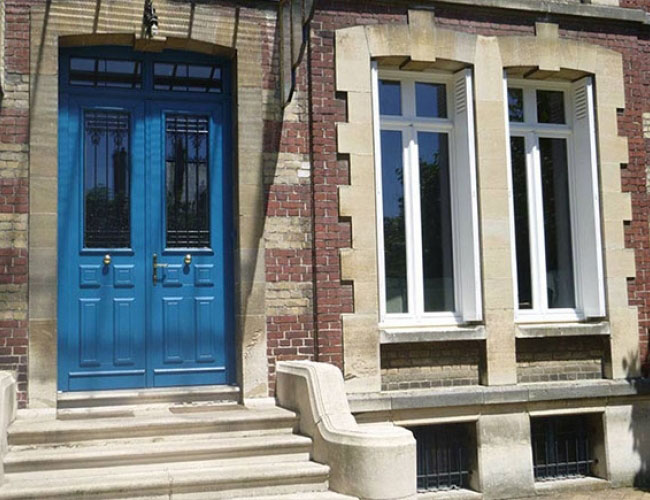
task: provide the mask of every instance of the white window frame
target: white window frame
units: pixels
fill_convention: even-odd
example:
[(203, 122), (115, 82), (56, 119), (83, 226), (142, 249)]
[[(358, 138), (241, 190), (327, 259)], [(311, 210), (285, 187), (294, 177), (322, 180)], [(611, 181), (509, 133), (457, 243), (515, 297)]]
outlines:
[[(475, 277), (465, 283), (460, 278), (460, 237), (457, 222), (459, 215), (459, 202), (452, 172), (456, 164), (454, 117), (456, 113), (456, 105), (454, 93), (454, 74), (446, 72), (412, 72), (378, 69), (377, 63), (373, 62), (372, 78), (373, 94), (373, 115), (376, 186), (378, 271), (380, 306), (380, 328), (391, 329), (437, 326), (456, 326), (467, 322), (462, 310), (464, 287), (473, 286), (473, 299), (478, 303), (478, 307), (472, 307), (473, 321), (481, 321), (481, 294), (479, 278), (477, 213), (474, 140), (473, 129), (473, 104), (468, 104), (471, 115), (471, 143), (467, 148), (471, 157), (472, 185), (470, 217), (474, 219), (475, 230), (473, 240)], [(447, 133), (449, 158), (454, 292), (454, 311), (444, 312), (424, 312), (424, 294), (420, 203), (414, 203), (420, 196), (417, 132)], [(408, 309), (409, 313), (386, 313), (386, 290), (383, 221), (382, 166), (380, 138), (382, 129), (402, 132), (403, 150), (405, 215)], [(440, 83), (446, 85), (447, 118), (425, 118), (416, 116), (415, 101), (415, 82)], [(379, 102), (379, 79), (401, 81), (402, 116), (380, 115)]]
[[(575, 155), (574, 126), (575, 104), (571, 84), (562, 82), (545, 82), (504, 78), (505, 84), (506, 119), (508, 126), (508, 175), (511, 216), (510, 221), (511, 230), (515, 320), (520, 323), (559, 322), (570, 322), (581, 321), (586, 319), (581, 280), (578, 274), (585, 271), (581, 269), (580, 242), (578, 236), (577, 206), (581, 201), (576, 192), (578, 180)], [(573, 275), (575, 302), (575, 308), (548, 308), (542, 183), (541, 178), (541, 160), (538, 140), (542, 138), (561, 138), (567, 140), (567, 156)], [(516, 248), (512, 167), (512, 160), (510, 152), (510, 137), (523, 137), (525, 141), (528, 213), (532, 297), (533, 309), (519, 309)], [(549, 124), (537, 123), (537, 107), (536, 90), (562, 91), (564, 95), (565, 124)], [(524, 122), (509, 121), (508, 102), (508, 88), (523, 89)], [(588, 131), (595, 145), (595, 130)], [(602, 269), (591, 269), (586, 272), (602, 273)], [(593, 196), (598, 204), (597, 188)], [(602, 286), (603, 277), (598, 275), (599, 282)], [(598, 226), (596, 239), (600, 241)], [(599, 223), (598, 212), (594, 216)], [(598, 169), (595, 163), (592, 168)]]

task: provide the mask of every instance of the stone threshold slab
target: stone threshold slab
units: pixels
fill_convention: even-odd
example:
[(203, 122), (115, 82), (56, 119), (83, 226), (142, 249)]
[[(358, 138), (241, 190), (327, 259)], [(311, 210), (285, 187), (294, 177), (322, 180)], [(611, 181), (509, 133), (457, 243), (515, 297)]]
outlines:
[(373, 393), (359, 393), (347, 395), (352, 413), (428, 408), (508, 404), (516, 404), (548, 401), (627, 397), (634, 396), (650, 396), (650, 379), (631, 379), (629, 380), (607, 380), (572, 382), (558, 382), (523, 384), (507, 386), (480, 386), (427, 389), (416, 389), (405, 391), (389, 391)]

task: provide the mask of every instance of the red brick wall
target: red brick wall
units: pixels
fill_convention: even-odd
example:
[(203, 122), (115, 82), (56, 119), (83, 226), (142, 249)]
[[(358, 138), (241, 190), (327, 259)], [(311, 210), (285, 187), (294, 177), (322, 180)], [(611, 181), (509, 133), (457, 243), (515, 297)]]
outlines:
[(19, 0), (5, 0), (5, 96), (0, 102), (0, 222), (0, 274), (0, 370), (13, 371), (17, 376), (19, 406), (25, 406), (27, 399), (27, 358), (28, 354), (27, 299), (28, 253), (26, 247), (27, 236), (28, 190), (27, 154), (28, 148), (28, 110), (27, 91), (29, 64), (29, 6), (38, 2)]
[[(318, 358), (340, 364), (342, 352), (340, 313), (352, 311), (353, 306), (350, 286), (340, 281), (338, 249), (350, 245), (350, 227), (337, 216), (337, 185), (348, 183), (347, 162), (336, 155), (335, 122), (345, 120), (345, 96), (335, 92), (333, 30), (355, 25), (379, 23), (406, 23), (406, 7), (393, 7), (370, 2), (330, 2), (319, 3), (312, 25), (311, 48), (312, 83), (312, 111), (314, 147), (313, 163), (315, 200), (316, 286), (316, 328), (319, 349), (328, 347), (329, 360), (322, 352)], [(633, 220), (626, 228), (626, 245), (636, 251), (637, 277), (630, 284), (630, 303), (639, 308), (640, 343), (641, 357), (647, 374), (650, 363), (648, 356), (648, 333), (650, 325), (650, 239), (647, 214), (650, 203), (646, 188), (646, 165), (650, 163), (650, 141), (642, 139), (641, 111), (650, 111), (650, 45), (647, 32), (639, 25), (621, 25), (599, 21), (527, 13), (448, 6), (436, 8), (436, 19), (440, 25), (452, 29), (485, 35), (533, 35), (535, 21), (555, 22), (560, 24), (561, 36), (606, 46), (623, 54), (626, 85), (626, 108), (619, 114), (619, 133), (628, 137), (630, 148), (630, 162), (622, 171), (623, 190), (632, 193)], [(625, 7), (648, 8), (649, 1), (623, 0)]]
[(311, 148), (309, 133), (309, 122), (307, 92), (307, 66), (305, 57), (297, 70), (295, 93), (292, 102), (283, 113), (279, 108), (279, 36), (275, 22), (265, 26), (264, 57), (265, 87), (275, 96), (268, 106), (274, 107), (274, 117), (266, 117), (264, 150), (265, 158), (265, 214), (267, 218), (266, 228), (265, 275), (267, 286), (267, 353), (269, 365), (270, 394), (274, 394), (276, 362), (284, 360), (315, 359), (313, 296), (313, 193), (307, 167), (301, 171), (307, 176), (299, 176), (295, 165), (301, 163), (308, 165)]

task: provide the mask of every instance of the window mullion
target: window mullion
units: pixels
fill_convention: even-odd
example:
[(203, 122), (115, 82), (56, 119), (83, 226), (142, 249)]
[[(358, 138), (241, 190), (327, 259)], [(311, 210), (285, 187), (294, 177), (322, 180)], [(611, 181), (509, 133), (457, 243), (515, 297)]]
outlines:
[(543, 192), (541, 169), (541, 160), (539, 148), (539, 137), (535, 134), (530, 134), (527, 138), (529, 142), (530, 160), (529, 172), (531, 175), (530, 190), (531, 202), (531, 228), (535, 228), (531, 232), (533, 236), (531, 237), (532, 253), (534, 256), (534, 263), (531, 267), (533, 271), (534, 309), (539, 312), (543, 312), (548, 310), (546, 265), (545, 244), (544, 215)]
[(524, 88), (524, 123), (533, 125), (537, 124), (537, 109), (536, 94), (536, 90), (533, 88), (527, 87), (529, 88)]
[(403, 108), (403, 117), (410, 119), (415, 119), (416, 114), (415, 103), (415, 80), (402, 80), (403, 98), (402, 104)]
[(422, 257), (422, 238), (421, 215), (420, 190), (419, 159), (419, 153), (417, 141), (417, 131), (413, 125), (409, 129), (410, 140), (408, 169), (410, 174), (409, 193), (411, 199), (410, 208), (411, 220), (409, 224), (411, 228), (411, 234), (407, 246), (411, 246), (409, 254), (412, 262), (411, 269), (411, 278), (414, 303), (414, 308), (411, 310), (414, 317), (421, 318), (424, 312), (423, 264)]

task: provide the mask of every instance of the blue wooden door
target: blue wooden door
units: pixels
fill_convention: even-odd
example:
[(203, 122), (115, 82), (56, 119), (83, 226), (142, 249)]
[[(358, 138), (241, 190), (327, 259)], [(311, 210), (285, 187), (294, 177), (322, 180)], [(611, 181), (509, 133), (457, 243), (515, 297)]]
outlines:
[[(58, 301), (59, 389), (63, 391), (232, 383), (233, 379), (232, 360), (233, 307), (232, 300), (232, 209), (229, 158), (229, 110), (226, 85), (214, 86), (215, 66), (223, 77), (224, 65), (205, 58), (175, 53), (144, 55), (120, 49), (107, 49), (105, 59), (98, 58), (96, 49), (62, 54), (59, 124), (59, 294)], [(217, 95), (196, 97), (203, 90)]]
[(228, 285), (232, 282), (229, 250), (232, 246), (232, 232), (226, 232), (232, 215), (230, 198), (227, 187), (231, 185), (229, 170), (223, 168), (226, 158), (224, 143), (224, 110), (221, 102), (208, 107), (201, 103), (167, 101), (149, 103), (147, 111), (148, 128), (151, 195), (148, 200), (151, 258), (148, 267), (151, 285), (151, 305), (149, 351), (150, 370), (148, 384), (154, 386), (200, 384), (207, 380), (217, 383), (228, 382), (226, 331), (233, 331), (226, 311), (232, 310)]

